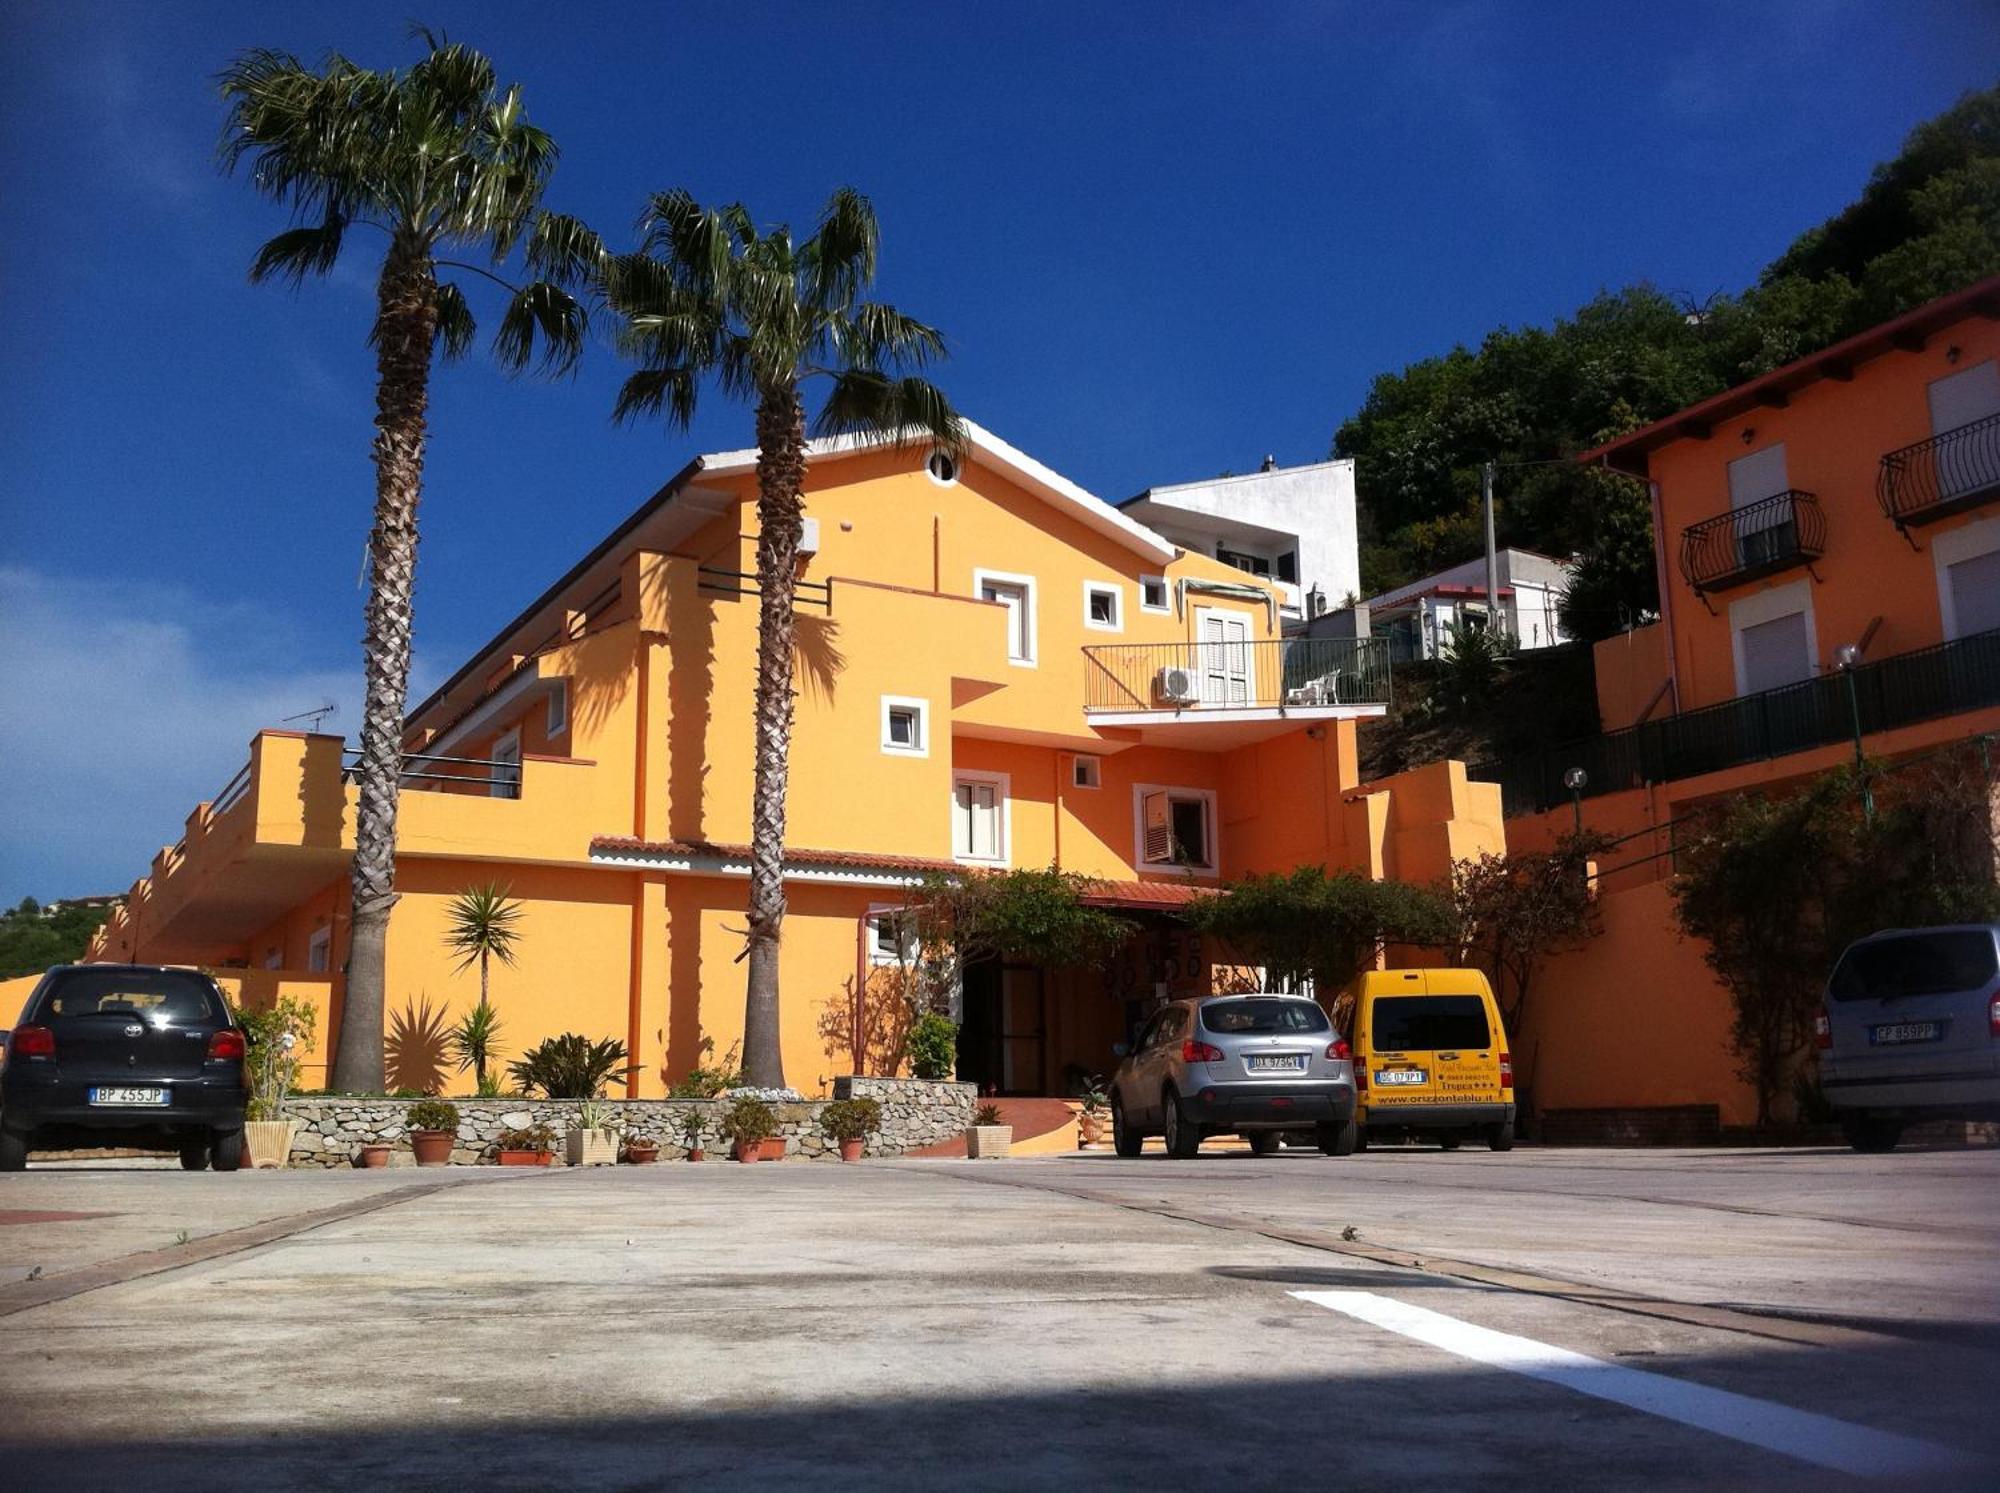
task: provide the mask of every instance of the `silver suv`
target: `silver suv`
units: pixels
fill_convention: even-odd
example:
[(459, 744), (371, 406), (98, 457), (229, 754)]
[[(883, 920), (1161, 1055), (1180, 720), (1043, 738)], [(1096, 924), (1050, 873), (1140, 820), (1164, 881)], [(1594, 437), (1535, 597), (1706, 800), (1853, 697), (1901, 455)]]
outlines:
[(1351, 1155), (1357, 1142), (1352, 1054), (1324, 1011), (1312, 999), (1290, 995), (1251, 994), (1185, 999), (1168, 1004), (1149, 1020), (1133, 1045), (1116, 1049), (1122, 1061), (1109, 1086), (1115, 1150), (1122, 1158), (1139, 1156), (1146, 1135), (1161, 1134), (1171, 1157), (1194, 1157), (1204, 1136), (1233, 1133), (1245, 1136), (1258, 1156), (1277, 1151), (1285, 1131), (1312, 1131), (1326, 1155)]
[(1822, 1090), (1839, 1115), (1849, 1142), (1860, 1151), (1887, 1151), (1896, 1145), (1906, 1122), (1923, 1119), (2000, 1119), (2000, 923), (1883, 931), (1850, 945), (1835, 968), (1817, 1024)]

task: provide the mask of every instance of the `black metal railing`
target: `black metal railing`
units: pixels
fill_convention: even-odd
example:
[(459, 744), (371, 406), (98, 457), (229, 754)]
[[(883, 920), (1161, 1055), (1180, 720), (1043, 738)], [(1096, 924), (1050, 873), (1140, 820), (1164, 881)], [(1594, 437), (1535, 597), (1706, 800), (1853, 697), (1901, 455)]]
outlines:
[[(416, 791), (453, 791), (484, 792), (500, 798), (520, 798), (522, 768), (519, 760), (466, 758), (448, 755), (405, 752), (402, 757), (403, 768), (399, 778), (402, 787)], [(360, 756), (358, 748), (344, 748), (342, 782), (357, 782)]]
[(1876, 491), (1885, 515), (1900, 526), (1925, 523), (2000, 497), (2000, 414), (1995, 414), (1894, 451), (1881, 458)]
[[(761, 594), (756, 573), (699, 565), (697, 572), (699, 590), (744, 596), (757, 596)], [(794, 582), (795, 607), (816, 606), (831, 615), (833, 600), (833, 585), (831, 578), (825, 581), (798, 580)]]
[(1086, 646), (1085, 710), (1118, 712), (1215, 710), (1219, 709), (1386, 705), (1390, 697), (1390, 656), (1384, 639), (1301, 638), (1236, 642), (1197, 642)]
[(1682, 533), (1679, 562), (1682, 575), (1697, 592), (1724, 587), (1811, 562), (1824, 553), (1825, 519), (1815, 494), (1790, 489), (1689, 526)]
[(1579, 796), (1587, 797), (1689, 777), (1852, 739), (1858, 721), (1864, 735), (2000, 704), (2000, 629), (1857, 666), (1850, 677), (1838, 672), (1636, 726), (1470, 768), (1472, 777), (1501, 784), (1505, 813), (1541, 812), (1571, 801), (1564, 775), (1579, 767), (1587, 777)]

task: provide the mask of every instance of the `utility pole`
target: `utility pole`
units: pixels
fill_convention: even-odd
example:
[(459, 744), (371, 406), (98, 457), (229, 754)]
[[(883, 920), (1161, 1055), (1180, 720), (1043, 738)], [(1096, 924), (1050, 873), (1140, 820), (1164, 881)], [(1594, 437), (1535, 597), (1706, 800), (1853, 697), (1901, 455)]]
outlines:
[(1489, 460), (1483, 464), (1481, 481), (1485, 539), (1485, 582), (1490, 630), (1497, 636), (1506, 632), (1499, 598), (1494, 495), (1496, 462)]

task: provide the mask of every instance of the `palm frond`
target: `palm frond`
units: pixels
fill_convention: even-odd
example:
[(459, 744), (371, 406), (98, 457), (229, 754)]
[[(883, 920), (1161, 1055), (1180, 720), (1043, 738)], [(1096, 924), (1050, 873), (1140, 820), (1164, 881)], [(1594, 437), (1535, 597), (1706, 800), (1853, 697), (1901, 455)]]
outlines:
[(699, 375), (695, 369), (683, 367), (638, 370), (628, 376), (621, 385), (614, 407), (614, 422), (623, 423), (642, 415), (660, 415), (672, 429), (687, 430), (697, 407)]
[(609, 261), (601, 237), (576, 218), (563, 214), (543, 212), (538, 214), (526, 241), (524, 258), (529, 272), (537, 278), (567, 287), (601, 281)]
[(540, 360), (543, 371), (553, 374), (573, 371), (583, 349), (587, 320), (584, 306), (571, 293), (548, 281), (536, 281), (518, 289), (510, 299), (494, 339), (494, 353), (503, 366), (517, 372), (534, 360), (537, 336), (541, 345)]
[(962, 451), (967, 438), (963, 422), (941, 389), (918, 377), (893, 378), (875, 369), (847, 369), (833, 375), (833, 386), (813, 424), (816, 436), (861, 433), (887, 436), (897, 447), (926, 438), (949, 450)]
[(456, 361), (469, 350), (476, 337), (476, 323), (469, 306), (460, 288), (454, 284), (442, 281), (437, 284), (434, 304), (436, 309), (437, 331), (445, 361)]
[(949, 356), (941, 332), (881, 302), (862, 302), (829, 323), (827, 338), (833, 353), (844, 366), (871, 368), (923, 367)]
[(338, 258), (346, 225), (345, 221), (336, 211), (329, 211), (321, 224), (291, 229), (277, 235), (262, 245), (251, 263), (250, 278), (254, 283), (277, 277), (297, 286), (309, 275), (324, 275), (332, 269)]
[(848, 307), (875, 275), (879, 242), (879, 226), (870, 199), (849, 187), (836, 189), (822, 213), (815, 233), (799, 250), (802, 292), (810, 305), (826, 312)]

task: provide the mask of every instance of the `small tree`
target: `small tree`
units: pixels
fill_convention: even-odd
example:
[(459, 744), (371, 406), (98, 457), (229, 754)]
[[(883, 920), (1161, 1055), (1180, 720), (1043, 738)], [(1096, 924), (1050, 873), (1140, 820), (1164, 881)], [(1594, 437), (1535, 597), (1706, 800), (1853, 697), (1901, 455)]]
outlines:
[(1222, 895), (1198, 899), (1186, 909), (1190, 923), (1263, 967), (1266, 990), (1300, 990), (1309, 981), (1317, 998), (1328, 1002), (1389, 944), (1440, 945), (1448, 941), (1454, 926), (1449, 905), (1433, 891), (1394, 881), (1380, 881), (1345, 870), (1329, 874), (1323, 866), (1306, 866), (1289, 872), (1252, 875), (1234, 884)]
[(1454, 864), (1450, 885), (1460, 961), (1483, 969), (1491, 980), (1507, 1031), (1520, 1032), (1534, 973), (1545, 958), (1581, 943), (1598, 931), (1591, 861), (1612, 843), (1604, 835), (1586, 832), (1563, 837), (1553, 850), (1489, 855)]
[(447, 904), (446, 946), (461, 957), (455, 970), (462, 971), (476, 962), (479, 971), (480, 993), (478, 1005), (461, 1019), (451, 1036), (461, 1073), (471, 1067), (481, 1094), (489, 1092), (488, 1060), (502, 1052), (498, 1042), (500, 1024), (489, 1000), (490, 962), (495, 957), (508, 966), (514, 965), (523, 906), (495, 882), (468, 888)]

